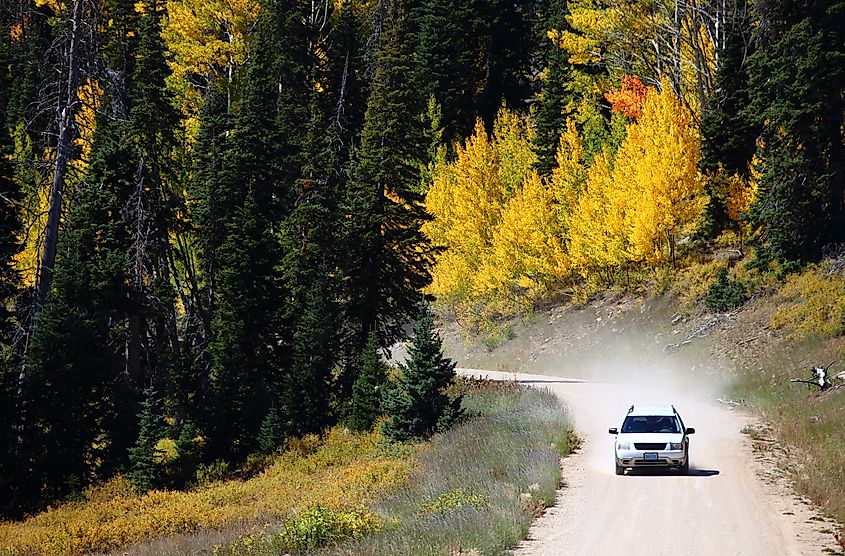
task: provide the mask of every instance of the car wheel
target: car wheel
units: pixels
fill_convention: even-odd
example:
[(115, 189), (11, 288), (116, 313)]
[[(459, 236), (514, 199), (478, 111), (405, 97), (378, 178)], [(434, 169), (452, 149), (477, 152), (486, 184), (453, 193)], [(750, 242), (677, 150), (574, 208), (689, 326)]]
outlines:
[(626, 468), (617, 464), (615, 466), (615, 474), (618, 475), (623, 475)]
[(679, 472), (683, 475), (688, 475), (689, 473), (689, 463), (690, 465), (689, 456), (689, 451), (687, 450), (686, 458), (684, 463), (683, 465), (679, 467)]

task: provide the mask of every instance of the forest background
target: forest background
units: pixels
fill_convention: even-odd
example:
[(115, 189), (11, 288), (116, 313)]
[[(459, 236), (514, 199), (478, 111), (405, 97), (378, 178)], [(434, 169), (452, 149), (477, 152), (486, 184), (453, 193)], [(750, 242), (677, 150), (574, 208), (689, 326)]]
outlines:
[[(750, 257), (715, 261), (701, 274), (714, 308), (732, 307), (745, 299), (749, 274), (764, 272), (779, 279), (837, 252), (845, 238), (845, 46), (845, 3), (784, 0), (595, 0), (516, 2), (498, 0), (258, 1), (4, 0), (0, 6), (0, 202), (0, 500), (8, 517), (32, 511), (121, 472), (173, 488), (188, 483), (200, 463), (243, 461), (250, 455), (350, 418), (364, 354), (402, 341), (424, 298), (432, 298), (470, 332), (496, 335), (501, 319), (550, 303), (670, 279), (718, 245)], [(143, 469), (168, 440), (172, 457), (152, 475)], [(845, 309), (835, 304), (829, 310), (832, 335), (845, 333)]]

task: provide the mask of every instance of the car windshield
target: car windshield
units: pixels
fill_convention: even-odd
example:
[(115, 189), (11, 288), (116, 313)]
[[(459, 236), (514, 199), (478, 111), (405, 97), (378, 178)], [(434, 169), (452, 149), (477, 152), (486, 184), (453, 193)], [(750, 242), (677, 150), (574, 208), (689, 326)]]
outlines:
[(677, 418), (670, 416), (627, 416), (623, 424), (621, 432), (624, 433), (680, 433), (680, 426)]

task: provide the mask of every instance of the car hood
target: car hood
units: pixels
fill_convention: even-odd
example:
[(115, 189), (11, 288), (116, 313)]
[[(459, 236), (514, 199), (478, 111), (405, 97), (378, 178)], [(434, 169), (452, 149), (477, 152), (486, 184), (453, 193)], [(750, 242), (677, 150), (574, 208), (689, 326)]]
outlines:
[(618, 441), (628, 442), (649, 443), (659, 443), (663, 442), (668, 443), (670, 442), (679, 443), (683, 440), (683, 434), (679, 433), (675, 434), (671, 433), (622, 433), (617, 436)]

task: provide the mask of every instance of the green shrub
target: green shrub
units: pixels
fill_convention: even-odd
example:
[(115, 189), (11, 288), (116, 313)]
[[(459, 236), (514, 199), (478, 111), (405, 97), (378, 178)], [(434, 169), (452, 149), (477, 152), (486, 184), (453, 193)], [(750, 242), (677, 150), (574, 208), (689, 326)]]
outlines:
[(443, 513), (468, 506), (480, 508), (486, 505), (487, 502), (484, 496), (470, 493), (462, 488), (455, 488), (442, 493), (435, 500), (421, 504), (423, 511), (434, 514), (439, 513)]
[(744, 304), (748, 300), (747, 287), (744, 283), (729, 278), (727, 268), (720, 268), (717, 274), (716, 282), (712, 283), (709, 288), (704, 300), (706, 305), (712, 310), (717, 311), (726, 311), (734, 309)]

